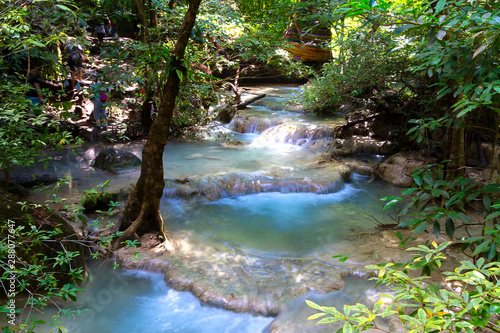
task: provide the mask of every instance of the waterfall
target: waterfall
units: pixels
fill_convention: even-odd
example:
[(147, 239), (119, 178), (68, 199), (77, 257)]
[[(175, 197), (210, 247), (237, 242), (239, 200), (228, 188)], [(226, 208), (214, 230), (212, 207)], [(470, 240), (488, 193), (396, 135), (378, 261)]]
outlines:
[(256, 173), (247, 173), (237, 172), (199, 177), (194, 177), (188, 180), (166, 180), (166, 183), (163, 195), (164, 198), (177, 198), (188, 199), (193, 198), (213, 201), (232, 196), (272, 192), (287, 193), (303, 193), (326, 194), (338, 192), (344, 188), (346, 180), (350, 179), (350, 170), (347, 166), (339, 165), (330, 165), (328, 169), (322, 170), (323, 175), (316, 177), (313, 182), (307, 175), (312, 170), (316, 171), (316, 169), (294, 170), (288, 170), (284, 169), (260, 172)]
[(266, 130), (279, 124), (279, 122), (275, 120), (271, 120), (266, 118), (264, 119), (254, 119), (247, 117), (235, 116), (231, 122), (230, 125), (235, 132), (244, 133), (253, 133), (258, 134), (263, 132)]
[(288, 144), (300, 146), (309, 149), (314, 149), (314, 147), (320, 143), (330, 142), (334, 136), (334, 128), (325, 126), (310, 125), (304, 124), (280, 124), (265, 131), (251, 144), (255, 146), (265, 146), (271, 143)]

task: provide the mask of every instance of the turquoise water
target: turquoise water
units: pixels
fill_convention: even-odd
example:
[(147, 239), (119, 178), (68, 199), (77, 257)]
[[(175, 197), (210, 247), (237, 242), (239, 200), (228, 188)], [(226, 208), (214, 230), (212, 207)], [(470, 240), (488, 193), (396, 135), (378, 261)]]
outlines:
[(363, 232), (374, 232), (375, 224), (366, 216), (374, 216), (381, 220), (387, 219), (381, 208), (376, 194), (367, 191), (378, 185), (366, 183), (366, 177), (356, 175), (351, 183), (347, 183), (341, 191), (328, 194), (298, 193), (263, 193), (225, 198), (217, 201), (203, 204), (184, 204), (182, 200), (174, 199), (164, 201), (162, 212), (170, 230), (190, 230), (195, 237), (217, 243), (223, 243), (249, 251), (267, 252), (271, 255), (308, 255), (320, 250), (327, 244), (333, 244), (352, 234)]
[[(165, 284), (162, 274), (137, 270), (133, 271), (121, 269), (113, 270), (110, 264), (104, 263), (98, 264), (90, 264), (90, 276), (87, 282), (82, 286), (86, 291), (78, 295), (78, 301), (70, 305), (73, 309), (87, 309), (78, 317), (74, 319), (65, 319), (64, 324), (70, 333), (159, 333), (176, 332), (189, 333), (210, 332), (217, 333), (221, 332), (248, 333), (260, 332), (266, 328), (273, 319), (244, 313), (238, 314), (220, 309), (203, 305), (190, 292), (179, 292), (172, 289)], [(54, 314), (54, 308), (45, 313), (46, 320), (50, 322), (50, 316)], [(44, 327), (42, 332), (50, 332), (50, 327)]]
[[(320, 254), (336, 253), (336, 244), (347, 240), (354, 234), (372, 233), (375, 229), (374, 221), (390, 222), (382, 210), (379, 198), (400, 191), (379, 181), (372, 181), (367, 177), (353, 174), (350, 181), (327, 193), (318, 194), (295, 190), (289, 186), (285, 191), (234, 195), (211, 201), (186, 200), (179, 198), (163, 198), (161, 211), (169, 231), (191, 237), (197, 241), (237, 249), (241, 253), (255, 253), (273, 258), (290, 257), (316, 257)], [(203, 305), (190, 293), (176, 291), (168, 287), (160, 274), (141, 271), (113, 270), (107, 265), (92, 267), (92, 278), (83, 286), (87, 291), (80, 295), (76, 307), (90, 309), (78, 319), (66, 321), (70, 332), (235, 332), (267, 332), (274, 318), (257, 317), (250, 314), (234, 313)], [(164, 152), (164, 173), (166, 179), (185, 179), (208, 176), (219, 180), (229, 173), (243, 176), (264, 174), (270, 170), (292, 170), (296, 179), (315, 184), (325, 177), (321, 170), (302, 170), (304, 166), (318, 159), (317, 153), (299, 146), (281, 142), (259, 141), (259, 133), (234, 133), (226, 126), (216, 125), (213, 130), (233, 140), (241, 141), (244, 145), (240, 147), (228, 147), (213, 138), (198, 142), (169, 142)], [(61, 194), (76, 198), (84, 191), (110, 178), (112, 186), (134, 182), (140, 173), (136, 170), (114, 175), (88, 167), (97, 154), (100, 147), (88, 145), (81, 148), (76, 155), (63, 155), (46, 171), (37, 166), (36, 172), (75, 177), (70, 186), (62, 189)], [(335, 124), (339, 121), (334, 119), (318, 121), (309, 115), (298, 114), (285, 109), (283, 100), (298, 88), (291, 87), (267, 88), (265, 90), (273, 94), (242, 113), (249, 116), (321, 126)], [(323, 329), (310, 322), (304, 324), (306, 314), (312, 311), (303, 305), (305, 296), (287, 305), (287, 310), (276, 320), (295, 324), (280, 332), (318, 332)], [(359, 286), (321, 296), (313, 293), (307, 296), (327, 304), (348, 304), (366, 299), (370, 286), (361, 281)], [(116, 148), (129, 150), (141, 158), (142, 143), (116, 144)], [(357, 294), (361, 289), (368, 292)], [(37, 201), (44, 197), (37, 195)]]

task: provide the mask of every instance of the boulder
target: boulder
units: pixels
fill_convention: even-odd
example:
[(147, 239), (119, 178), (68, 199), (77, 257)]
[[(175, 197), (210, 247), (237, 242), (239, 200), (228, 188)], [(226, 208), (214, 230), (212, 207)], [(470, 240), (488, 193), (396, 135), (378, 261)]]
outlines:
[(413, 183), (413, 179), (411, 175), (418, 169), (431, 162), (428, 158), (420, 156), (416, 153), (398, 153), (378, 165), (375, 169), (375, 176), (394, 185), (402, 187), (410, 187)]
[(130, 152), (113, 148), (106, 148), (100, 152), (91, 165), (95, 168), (97, 168), (114, 173), (118, 173), (122, 171), (140, 166), (142, 162), (136, 155)]

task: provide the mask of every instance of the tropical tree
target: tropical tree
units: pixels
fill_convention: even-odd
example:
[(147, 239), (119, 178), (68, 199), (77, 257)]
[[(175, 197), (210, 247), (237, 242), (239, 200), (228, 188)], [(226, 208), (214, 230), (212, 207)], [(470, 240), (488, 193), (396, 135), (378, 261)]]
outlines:
[(187, 10), (173, 51), (171, 55), (167, 70), (168, 74), (157, 116), (153, 123), (146, 143), (142, 152), (143, 160), (140, 177), (129, 195), (123, 211), (120, 229), (125, 232), (118, 240), (117, 246), (121, 246), (124, 241), (134, 239), (147, 232), (157, 232), (162, 239), (167, 242), (167, 236), (163, 220), (159, 208), (164, 186), (163, 159), (163, 151), (168, 139), (168, 134), (173, 114), (176, 104), (176, 98), (179, 92), (181, 80), (186, 76), (187, 66), (184, 60), (185, 52), (197, 15), (201, 0), (192, 0)]
[[(362, 89), (366, 84), (364, 80), (386, 91), (398, 89), (400, 96), (408, 95), (415, 101), (405, 111), (415, 126), (407, 133), (419, 143), (429, 136), (429, 132), (441, 127), (446, 131), (441, 143), (429, 142), (433, 146), (440, 145), (442, 159), (450, 161), (446, 171), (448, 181), (463, 175), (466, 162), (466, 146), (469, 142), (485, 140), (495, 141), (498, 136), (500, 89), (499, 53), (500, 41), (500, 13), (495, 1), (449, 1), (445, 0), (423, 1), (365, 1), (336, 2), (329, 15), (336, 34), (335, 38), (336, 56), (333, 66), (326, 67), (323, 75), (319, 77), (306, 96), (306, 100), (313, 109), (316, 101), (334, 100), (338, 102), (346, 96), (359, 94), (358, 82)], [(350, 90), (344, 83), (343, 73), (352, 77)], [(363, 44), (373, 44), (378, 54), (363, 49)], [(369, 73), (362, 70), (369, 63), (374, 65)], [(320, 88), (327, 85), (334, 87), (328, 91)], [(328, 106), (332, 111), (336, 110), (334, 105)], [(356, 37), (364, 32), (364, 37)]]
[[(74, 143), (71, 133), (59, 129), (60, 122), (56, 119), (49, 117), (31, 103), (25, 96), (27, 90), (31, 88), (27, 83), (29, 73), (36, 68), (38, 72), (49, 77), (57, 77), (61, 71), (60, 63), (57, 50), (60, 44), (66, 41), (68, 34), (76, 34), (78, 21), (72, 3), (68, 1), (49, 1), (32, 3), (30, 8), (23, 1), (10, 0), (5, 2), (0, 9), (0, 48), (3, 52), (0, 56), (0, 136), (0, 167), (4, 171), (8, 183), (10, 170), (13, 165), (27, 166), (35, 162), (43, 149), (58, 148)], [(50, 96), (48, 90), (43, 93)]]

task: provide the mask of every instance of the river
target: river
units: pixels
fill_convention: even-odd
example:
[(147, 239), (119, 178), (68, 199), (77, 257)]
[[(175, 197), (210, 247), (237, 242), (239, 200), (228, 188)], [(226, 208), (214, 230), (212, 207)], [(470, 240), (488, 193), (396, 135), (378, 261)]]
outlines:
[[(285, 103), (300, 88), (284, 86), (250, 87), (245, 97), (266, 92), (268, 96), (243, 111), (229, 125), (213, 124), (205, 140), (196, 142), (168, 142), (164, 156), (166, 186), (161, 210), (168, 229), (182, 246), (174, 253), (150, 253), (137, 262), (126, 261), (115, 271), (109, 263), (95, 263), (90, 266), (90, 274), (74, 307), (90, 309), (79, 318), (65, 321), (71, 332), (313, 332), (332, 331), (332, 327), (318, 326), (305, 318), (316, 312), (306, 306), (304, 300), (309, 299), (322, 304), (340, 306), (357, 302), (372, 302), (377, 298), (372, 284), (361, 278), (364, 264), (377, 253), (375, 231), (376, 224), (392, 222), (383, 211), (378, 199), (382, 196), (397, 193), (397, 189), (378, 180), (346, 170), (345, 165), (326, 163), (321, 158), (331, 140), (332, 127), (342, 123), (341, 119), (319, 119), (299, 112)], [(55, 155), (55, 160), (47, 170), (38, 166), (24, 171), (52, 177), (72, 177), (70, 184), (61, 189), (60, 194), (76, 200), (84, 190), (110, 179), (112, 188), (119, 188), (134, 182), (138, 175), (138, 170), (113, 175), (90, 167), (90, 163), (102, 146), (84, 145), (75, 154)], [(141, 157), (142, 143), (112, 144), (116, 148), (128, 150)], [(373, 153), (353, 157), (366, 163), (374, 163), (384, 158)], [(349, 263), (343, 264), (330, 257), (337, 254), (349, 256)], [(39, 193), (30, 199), (43, 202), (44, 195)]]

